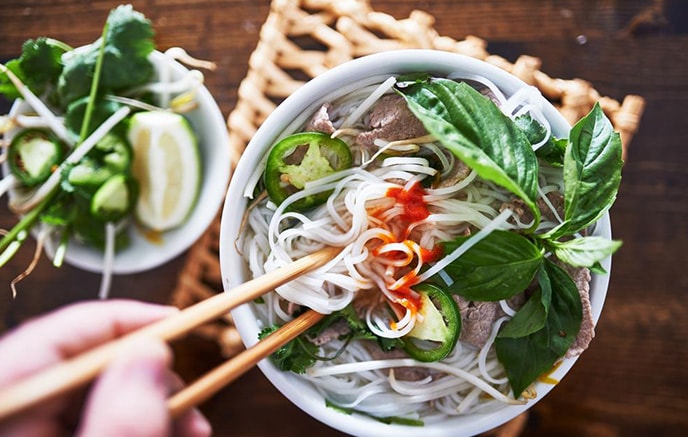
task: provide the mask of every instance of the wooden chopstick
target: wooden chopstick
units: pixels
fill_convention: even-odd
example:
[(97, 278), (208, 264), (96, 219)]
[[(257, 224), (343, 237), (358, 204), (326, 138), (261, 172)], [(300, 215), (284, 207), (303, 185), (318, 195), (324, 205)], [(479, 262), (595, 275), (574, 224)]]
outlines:
[(222, 388), (232, 382), (260, 361), (314, 325), (325, 316), (315, 311), (310, 310), (281, 327), (264, 339), (215, 368), (170, 398), (168, 402), (168, 408), (172, 417), (176, 417), (191, 408), (205, 401)]
[(332, 259), (340, 250), (336, 248), (326, 248), (298, 260), (286, 266), (242, 284), (227, 292), (216, 295), (187, 308), (174, 315), (161, 320), (120, 338), (92, 349), (67, 361), (58, 364), (5, 388), (0, 390), (0, 421), (39, 403), (66, 393), (94, 379), (119, 352), (122, 348), (142, 337), (153, 337), (168, 341), (175, 339), (204, 323), (218, 318), (237, 306), (253, 300), (300, 275), (323, 265)]

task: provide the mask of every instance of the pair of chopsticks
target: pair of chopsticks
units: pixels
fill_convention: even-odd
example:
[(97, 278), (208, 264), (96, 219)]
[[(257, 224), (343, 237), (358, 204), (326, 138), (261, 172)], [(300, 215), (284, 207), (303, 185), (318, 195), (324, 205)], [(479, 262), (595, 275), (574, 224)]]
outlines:
[[(229, 291), (211, 297), (183, 310), (176, 314), (149, 325), (120, 338), (92, 349), (67, 361), (63, 362), (0, 390), (0, 421), (45, 401), (64, 394), (94, 379), (118, 354), (121, 349), (137, 339), (147, 336), (169, 341), (180, 337), (199, 325), (225, 315), (229, 310), (255, 299), (283, 284), (330, 261), (340, 250), (335, 248), (326, 248), (298, 260), (286, 266), (242, 284)], [(167, 403), (173, 418), (209, 398), (219, 389), (233, 381), (263, 359), (322, 319), (322, 314), (310, 310), (288, 323), (255, 345), (219, 366), (170, 398)]]

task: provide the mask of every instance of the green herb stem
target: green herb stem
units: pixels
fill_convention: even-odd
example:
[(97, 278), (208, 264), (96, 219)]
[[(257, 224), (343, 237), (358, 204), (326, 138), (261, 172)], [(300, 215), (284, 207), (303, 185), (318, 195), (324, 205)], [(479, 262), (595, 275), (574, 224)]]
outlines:
[(61, 49), (66, 52), (68, 52), (73, 50), (75, 49), (71, 46), (67, 44), (62, 41), (52, 38), (46, 38), (46, 42), (50, 44), (52, 46), (57, 47)]
[(56, 250), (55, 254), (53, 258), (53, 265), (58, 268), (62, 266), (65, 256), (70, 234), (70, 227), (68, 226), (62, 233), (59, 244)]
[(57, 189), (53, 189), (53, 191), (46, 196), (43, 200), (26, 214), (21, 219), (0, 241), (0, 251), (5, 250), (11, 243), (17, 239), (17, 237), (21, 231), (30, 229), (37, 220), (42, 212), (49, 204), (53, 197), (57, 193)]
[(102, 67), (106, 43), (106, 38), (109, 26), (107, 22), (106, 22), (103, 29), (98, 57), (96, 61), (93, 80), (91, 86), (89, 97), (80, 132), (79, 140), (79, 144), (85, 140), (87, 136), (91, 118), (95, 105), (96, 94), (97, 94)]

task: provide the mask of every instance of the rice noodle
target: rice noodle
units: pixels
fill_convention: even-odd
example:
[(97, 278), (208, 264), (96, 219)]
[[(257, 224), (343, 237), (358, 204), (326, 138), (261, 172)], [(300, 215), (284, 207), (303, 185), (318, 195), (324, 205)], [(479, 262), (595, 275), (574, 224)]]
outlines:
[[(326, 314), (354, 305), (372, 333), (382, 338), (399, 338), (409, 333), (423, 316), (414, 306), (400, 298), (400, 293), (415, 285), (435, 276), (450, 286), (452, 280), (445, 270), (447, 266), (496, 229), (527, 229), (532, 223), (522, 223), (511, 210), (502, 208), (514, 195), (491, 182), (482, 179), (472, 170), (449, 185), (423, 189), (422, 200), (428, 215), (409, 222), (404, 205), (388, 194), (395, 190), (409, 194), (419, 182), (449, 177), (459, 160), (431, 136), (392, 141), (379, 137), (369, 151), (355, 142), (355, 135), (366, 130), (366, 116), (376, 101), (394, 85), (395, 79), (389, 78), (374, 86), (366, 86), (334, 100), (328, 110), (335, 131), (331, 136), (340, 138), (349, 145), (354, 156), (354, 166), (310, 182), (277, 206), (268, 200), (259, 201), (246, 214), (246, 233), (237, 243), (254, 277), (269, 272), (326, 246), (341, 247), (341, 253), (326, 265), (276, 289), (265, 297), (264, 304), (252, 304), (261, 325), (283, 324), (292, 318), (294, 307), (304, 306)], [(493, 344), (500, 326), (516, 313), (505, 301), (501, 301), (505, 315), (493, 325), (487, 344), (481, 349), (459, 342), (450, 355), (440, 362), (424, 363), (408, 358), (375, 359), (366, 341), (353, 341), (344, 345), (340, 339), (320, 345), (320, 355), (327, 356), (338, 354), (333, 360), (319, 362), (300, 377), (308, 381), (330, 401), (345, 408), (353, 408), (375, 416), (403, 416), (436, 422), (449, 415), (468, 414), (495, 409), (501, 405), (524, 403), (505, 394), (510, 390), (504, 369), (497, 359)], [(545, 120), (538, 108), (538, 96), (528, 89), (508, 98), (490, 81), (482, 77), (462, 76), (487, 88), (491, 98), (506, 107), (509, 117), (527, 112), (538, 121)], [(547, 192), (561, 190), (563, 186), (561, 171), (548, 170), (540, 173), (538, 192), (550, 208), (555, 209), (546, 199)], [(438, 244), (468, 234), (469, 238), (455, 250), (436, 261), (427, 261), (424, 254)], [(303, 198), (328, 192), (326, 203), (310, 211), (291, 211), (290, 207)], [(426, 368), (430, 373), (419, 381), (412, 382), (399, 379), (399, 368)], [(245, 195), (252, 198), (264, 161), (253, 174)], [(550, 128), (544, 123), (547, 134), (544, 141), (549, 140)]]

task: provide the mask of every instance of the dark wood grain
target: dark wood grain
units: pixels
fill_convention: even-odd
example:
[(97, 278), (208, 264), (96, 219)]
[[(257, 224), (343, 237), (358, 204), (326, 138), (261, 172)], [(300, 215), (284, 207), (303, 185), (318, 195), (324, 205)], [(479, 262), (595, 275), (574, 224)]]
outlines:
[[(627, 159), (620, 195), (611, 213), (613, 232), (625, 245), (614, 259), (608, 298), (593, 343), (559, 387), (531, 410), (524, 436), (603, 436), (688, 435), (688, 267), (688, 136), (685, 117), (688, 106), (688, 11), (685, 2), (640, 0), (491, 0), (437, 1), (373, 0), (372, 7), (401, 19), (417, 8), (435, 15), (438, 32), (459, 39), (472, 34), (488, 40), (488, 50), (514, 61), (521, 53), (540, 57), (543, 71), (554, 77), (587, 79), (603, 94), (618, 99), (634, 93), (646, 97), (646, 110)], [(237, 101), (237, 89), (269, 8), (268, 0), (143, 0), (134, 5), (153, 20), (158, 47), (183, 46), (194, 55), (218, 62), (218, 71), (207, 74), (207, 84), (227, 116)], [(219, 436), (267, 436), (339, 435), (303, 413), (283, 398), (255, 369), (203, 405)], [(118, 2), (69, 0), (4, 0), (0, 6), (0, 60), (18, 56), (23, 40), (46, 34), (77, 46), (95, 39), (108, 12)], [(20, 285), (20, 294), (12, 301), (7, 283), (29, 262), (28, 250), (0, 271), (0, 323), (10, 328), (25, 319), (72, 301), (95, 298), (100, 277), (68, 267), (56, 270), (43, 260), (34, 274)], [(115, 278), (113, 296), (166, 302), (184, 258), (180, 257), (152, 272)], [(177, 370), (189, 381), (221, 360), (216, 345), (194, 336), (175, 344)], [(1, 206), (0, 227), (9, 228), (16, 220)]]

